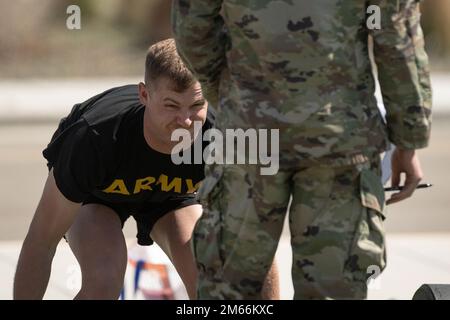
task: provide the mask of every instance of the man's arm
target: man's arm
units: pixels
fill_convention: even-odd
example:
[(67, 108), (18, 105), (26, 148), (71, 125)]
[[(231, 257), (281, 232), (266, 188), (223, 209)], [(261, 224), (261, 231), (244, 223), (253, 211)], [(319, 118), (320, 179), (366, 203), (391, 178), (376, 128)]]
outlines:
[(405, 173), (405, 186), (403, 190), (392, 195), (387, 204), (398, 202), (410, 197), (421, 180), (423, 175), (418, 156), (415, 149), (423, 148), (428, 145), (431, 127), (431, 116), (432, 94), (428, 58), (424, 46), (424, 38), (420, 23), (420, 0), (371, 0), (371, 4), (379, 5), (381, 9), (382, 26), (380, 30), (373, 30), (372, 34), (374, 41), (374, 56), (378, 71), (378, 76), (384, 103), (386, 108), (386, 116), (389, 140), (397, 146), (392, 158), (392, 185), (397, 187), (400, 183), (400, 174)]
[(217, 106), (220, 75), (222, 71), (226, 66), (226, 58), (225, 54), (228, 41), (227, 35), (224, 29), (224, 22), (220, 14), (222, 4), (222, 0), (174, 0), (172, 11), (172, 27), (176, 42), (178, 51), (184, 62), (197, 78), (201, 84), (205, 96), (212, 105)]
[(387, 113), (386, 117), (389, 136), (390, 141), (400, 148), (405, 149), (417, 149), (427, 147), (429, 139), (431, 126), (431, 112), (432, 98), (428, 59), (424, 46), (424, 38), (420, 23), (420, 1), (416, 0), (371, 0), (371, 4), (379, 5), (381, 9), (381, 29), (371, 31), (374, 41), (374, 56), (378, 71), (378, 76), (382, 94)]
[(14, 280), (14, 291), (13, 295), (14, 299), (42, 299), (45, 293), (48, 283), (51, 269), (51, 265), (58, 243), (72, 224), (80, 206), (81, 205), (67, 200), (59, 190), (56, 185), (52, 170), (49, 175), (45, 185), (44, 190), (27, 235), (22, 247)]

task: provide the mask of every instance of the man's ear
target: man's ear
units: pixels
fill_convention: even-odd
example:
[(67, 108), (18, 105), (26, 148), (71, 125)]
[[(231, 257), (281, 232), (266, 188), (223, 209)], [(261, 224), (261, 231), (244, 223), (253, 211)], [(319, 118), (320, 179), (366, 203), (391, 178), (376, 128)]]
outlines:
[(148, 103), (149, 97), (149, 93), (148, 95), (147, 89), (144, 83), (140, 82), (138, 86), (139, 88), (139, 98), (141, 103), (146, 106)]

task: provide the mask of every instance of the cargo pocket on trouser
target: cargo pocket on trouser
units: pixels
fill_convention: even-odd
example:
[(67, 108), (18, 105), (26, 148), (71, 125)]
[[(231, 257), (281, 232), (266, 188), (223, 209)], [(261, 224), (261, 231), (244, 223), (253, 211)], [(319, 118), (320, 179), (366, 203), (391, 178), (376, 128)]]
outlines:
[(351, 280), (355, 298), (362, 299), (367, 297), (367, 286), (369, 280), (383, 271), (386, 265), (385, 232), (383, 222), (385, 218), (383, 214), (385, 201), (384, 190), (381, 179), (378, 160), (374, 160), (371, 164), (361, 170), (360, 175), (359, 195), (361, 200), (361, 214), (359, 222), (356, 227), (354, 236), (346, 264), (346, 269), (348, 276)]
[(223, 268), (223, 259), (220, 254), (219, 248), (221, 239), (222, 224), (220, 198), (221, 190), (221, 179), (223, 175), (223, 166), (214, 164), (205, 167), (206, 177), (202, 183), (198, 193), (199, 200), (203, 207), (203, 212), (202, 216), (197, 222), (194, 229), (192, 239), (191, 246), (197, 265), (199, 272), (199, 281), (200, 287), (205, 278), (210, 279), (217, 278), (217, 274)]

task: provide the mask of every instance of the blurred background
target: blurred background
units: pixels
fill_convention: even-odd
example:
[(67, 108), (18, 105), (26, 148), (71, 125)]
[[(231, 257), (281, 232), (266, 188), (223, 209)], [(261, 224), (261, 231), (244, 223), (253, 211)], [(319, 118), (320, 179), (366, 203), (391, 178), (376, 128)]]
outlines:
[[(113, 86), (139, 82), (142, 78), (146, 48), (155, 42), (170, 37), (170, 0), (39, 0), (0, 0), (0, 299), (11, 299), (12, 278), (19, 250), (40, 197), (47, 173), (45, 162), (41, 154), (52, 135), (60, 118), (66, 115), (74, 104)], [(435, 187), (417, 191), (413, 198), (388, 208), (386, 224), (391, 265), (384, 274), (383, 290), (374, 290), (371, 298), (411, 298), (407, 295), (421, 282), (450, 282), (450, 187), (450, 144), (450, 0), (424, 0), (422, 4), (422, 22), (431, 63), (434, 94), (434, 121), (430, 147), (419, 152), (425, 174), (424, 182), (433, 183)], [(71, 291), (58, 282), (64, 282), (65, 261), (73, 259), (65, 248), (59, 262), (62, 268), (54, 285), (49, 287), (47, 298), (70, 298)], [(75, 4), (81, 8), (81, 30), (70, 30), (66, 27), (67, 7)], [(279, 254), (285, 274), (289, 276), (288, 243), (284, 241)], [(125, 227), (126, 238), (133, 239), (136, 231), (133, 223), (128, 223)], [(286, 289), (284, 297), (289, 297), (291, 289)], [(406, 283), (398, 285), (401, 275)]]

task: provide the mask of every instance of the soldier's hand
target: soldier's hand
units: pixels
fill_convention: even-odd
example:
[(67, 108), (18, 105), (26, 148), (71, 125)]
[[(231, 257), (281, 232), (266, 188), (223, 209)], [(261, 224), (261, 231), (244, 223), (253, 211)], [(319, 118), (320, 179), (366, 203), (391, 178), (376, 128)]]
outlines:
[(399, 186), (401, 179), (401, 175), (403, 172), (406, 176), (405, 179), (404, 188), (399, 192), (392, 195), (390, 199), (387, 200), (387, 205), (398, 202), (411, 197), (420, 181), (422, 180), (423, 174), (418, 156), (415, 150), (405, 150), (397, 147), (393, 154), (391, 163), (392, 167), (392, 174), (391, 183), (393, 187)]

